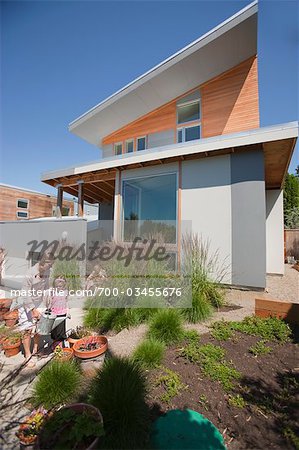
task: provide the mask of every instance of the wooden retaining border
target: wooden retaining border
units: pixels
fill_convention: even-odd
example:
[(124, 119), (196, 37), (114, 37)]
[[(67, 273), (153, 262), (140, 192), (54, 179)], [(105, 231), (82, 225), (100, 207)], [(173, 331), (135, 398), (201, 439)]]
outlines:
[(255, 300), (255, 315), (262, 318), (273, 317), (284, 319), (288, 322), (295, 324), (299, 324), (299, 303), (281, 302), (280, 300), (270, 299), (272, 300), (257, 298)]

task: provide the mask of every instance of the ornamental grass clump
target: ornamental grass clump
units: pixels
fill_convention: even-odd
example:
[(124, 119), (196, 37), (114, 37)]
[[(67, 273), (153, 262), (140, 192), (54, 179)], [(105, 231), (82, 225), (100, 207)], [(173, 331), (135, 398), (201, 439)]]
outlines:
[(150, 322), (149, 329), (149, 337), (160, 341), (166, 344), (171, 344), (177, 342), (183, 338), (184, 332), (182, 322), (182, 318), (180, 314), (177, 310), (173, 309), (162, 309), (153, 316)]
[(155, 339), (146, 339), (138, 345), (133, 355), (133, 360), (141, 364), (143, 368), (147, 369), (154, 368), (160, 365), (164, 354), (165, 348), (165, 344), (162, 342)]
[(78, 391), (80, 385), (81, 375), (78, 365), (72, 361), (62, 361), (56, 358), (48, 364), (39, 374), (33, 389), (33, 402), (35, 406), (42, 405), (48, 409), (63, 404), (72, 400)]
[(182, 249), (184, 261), (184, 265), (183, 269), (187, 275), (191, 275), (192, 291), (192, 307), (183, 309), (183, 316), (191, 323), (196, 323), (208, 319), (212, 314), (214, 307), (218, 308), (224, 304), (224, 292), (221, 285), (227, 273), (227, 267), (219, 262), (219, 251), (211, 253), (209, 241), (205, 241), (196, 234), (188, 234), (183, 237), (182, 244)]
[(106, 359), (103, 367), (94, 380), (91, 389), (89, 401), (102, 412), (105, 431), (103, 448), (108, 449), (136, 449), (143, 448), (147, 441), (150, 420), (148, 407), (145, 400), (146, 396), (146, 382), (142, 369), (138, 363), (125, 358), (118, 358), (114, 358)]

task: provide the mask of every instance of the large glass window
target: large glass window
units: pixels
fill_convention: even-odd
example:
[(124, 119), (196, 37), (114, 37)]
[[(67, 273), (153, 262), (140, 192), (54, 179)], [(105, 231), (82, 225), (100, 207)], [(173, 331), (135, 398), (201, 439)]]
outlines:
[(157, 235), (162, 235), (165, 242), (176, 242), (177, 190), (177, 178), (176, 174), (166, 174), (162, 175), (132, 179), (123, 181), (123, 212), (124, 222), (123, 233), (125, 241), (131, 241), (136, 237), (148, 238)]
[(180, 105), (177, 106), (177, 123), (180, 124), (186, 123), (191, 121), (195, 121), (200, 119), (200, 108), (199, 101), (196, 101), (191, 103)]

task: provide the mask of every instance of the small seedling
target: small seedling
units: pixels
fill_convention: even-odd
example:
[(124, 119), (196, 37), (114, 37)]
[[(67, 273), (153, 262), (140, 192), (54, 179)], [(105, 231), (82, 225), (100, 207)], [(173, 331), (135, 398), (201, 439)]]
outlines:
[(239, 394), (238, 394), (234, 396), (229, 396), (228, 402), (231, 406), (243, 409), (246, 405), (246, 403), (243, 397)]
[(231, 338), (234, 334), (229, 322), (222, 321), (218, 321), (213, 324), (211, 334), (213, 338), (219, 341), (225, 341)]
[(179, 394), (181, 390), (182, 390), (188, 387), (182, 383), (179, 375), (175, 372), (165, 367), (166, 368), (163, 368), (164, 375), (159, 376), (156, 381), (156, 385), (160, 385), (164, 386), (165, 390), (165, 393), (161, 396), (161, 400), (167, 403), (169, 403), (175, 396)]
[(209, 404), (208, 400), (205, 394), (201, 394), (199, 398), (198, 403), (200, 403), (206, 411), (207, 410), (209, 409), (208, 403)]
[(271, 352), (272, 350), (272, 348), (266, 345), (264, 340), (259, 341), (253, 345), (249, 348), (249, 352), (253, 354), (253, 355), (257, 357), (258, 356), (267, 354)]

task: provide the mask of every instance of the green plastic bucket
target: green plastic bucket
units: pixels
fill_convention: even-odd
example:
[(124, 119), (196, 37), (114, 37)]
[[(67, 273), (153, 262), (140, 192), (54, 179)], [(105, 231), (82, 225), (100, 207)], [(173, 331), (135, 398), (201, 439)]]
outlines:
[(178, 449), (191, 450), (225, 450), (224, 440), (220, 432), (209, 420), (199, 413), (192, 410), (187, 409), (185, 410), (172, 410), (157, 419), (154, 424), (151, 435), (151, 441), (153, 449), (164, 450), (174, 450)]

